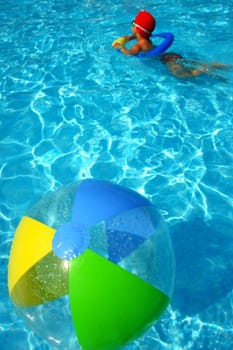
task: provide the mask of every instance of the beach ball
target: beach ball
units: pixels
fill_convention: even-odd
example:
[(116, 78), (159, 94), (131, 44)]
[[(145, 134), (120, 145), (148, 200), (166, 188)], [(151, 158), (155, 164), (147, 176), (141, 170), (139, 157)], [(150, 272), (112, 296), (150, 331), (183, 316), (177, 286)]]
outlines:
[(168, 305), (172, 294), (175, 267), (172, 247), (167, 226), (158, 211), (149, 200), (132, 190), (109, 182), (92, 179), (86, 179), (81, 182), (65, 186), (54, 192), (48, 194), (32, 208), (19, 224), (13, 241), (9, 260), (8, 279), (9, 295), (26, 326), (50, 343), (54, 349), (112, 350), (122, 348), (139, 337), (160, 318)]

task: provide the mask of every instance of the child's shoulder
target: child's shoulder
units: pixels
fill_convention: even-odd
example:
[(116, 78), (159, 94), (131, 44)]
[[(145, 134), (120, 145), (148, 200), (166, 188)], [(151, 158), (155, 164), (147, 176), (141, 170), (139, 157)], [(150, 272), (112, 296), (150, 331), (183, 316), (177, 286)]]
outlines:
[(145, 51), (150, 50), (153, 46), (152, 42), (148, 39), (144, 38), (140, 38), (140, 41), (139, 39), (138, 43), (140, 46), (141, 50)]

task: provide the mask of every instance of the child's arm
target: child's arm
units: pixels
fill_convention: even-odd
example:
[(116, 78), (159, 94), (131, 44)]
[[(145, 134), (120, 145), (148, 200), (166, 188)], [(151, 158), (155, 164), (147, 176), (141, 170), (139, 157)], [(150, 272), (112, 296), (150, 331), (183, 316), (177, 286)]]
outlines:
[(124, 36), (117, 39), (112, 43), (112, 47), (116, 48), (120, 48), (119, 49), (123, 47), (125, 44), (127, 42), (131, 40), (135, 39), (134, 35), (127, 35), (129, 36)]
[(130, 55), (135, 55), (141, 51), (141, 47), (138, 43), (134, 45), (133, 45), (131, 49), (128, 49), (124, 47), (124, 46), (120, 48), (120, 49), (123, 54)]

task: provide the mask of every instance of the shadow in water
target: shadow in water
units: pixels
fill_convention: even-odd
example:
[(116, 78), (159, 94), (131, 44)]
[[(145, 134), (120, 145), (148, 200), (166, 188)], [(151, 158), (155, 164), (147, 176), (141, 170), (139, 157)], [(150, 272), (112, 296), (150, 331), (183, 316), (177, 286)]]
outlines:
[(229, 234), (225, 229), (221, 231), (214, 226), (210, 227), (205, 224), (203, 220), (198, 219), (191, 222), (179, 223), (170, 229), (176, 260), (176, 278), (172, 304), (174, 308), (185, 314), (193, 315), (200, 312), (209, 306), (214, 304), (232, 290), (233, 286), (233, 234)]

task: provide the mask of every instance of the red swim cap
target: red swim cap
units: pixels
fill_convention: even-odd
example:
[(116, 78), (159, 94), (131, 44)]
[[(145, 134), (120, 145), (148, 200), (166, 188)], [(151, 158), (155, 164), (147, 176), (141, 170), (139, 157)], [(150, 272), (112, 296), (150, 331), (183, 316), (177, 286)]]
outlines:
[(145, 38), (149, 38), (155, 27), (156, 23), (155, 18), (148, 12), (144, 10), (141, 10), (136, 16), (134, 21), (137, 32), (143, 37)]

